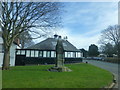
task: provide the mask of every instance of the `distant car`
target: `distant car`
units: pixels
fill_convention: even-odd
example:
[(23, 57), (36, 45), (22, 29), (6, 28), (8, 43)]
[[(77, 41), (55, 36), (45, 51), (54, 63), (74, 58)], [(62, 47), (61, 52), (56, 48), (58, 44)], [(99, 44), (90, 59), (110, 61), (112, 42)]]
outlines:
[(104, 60), (104, 58), (102, 57), (93, 57), (94, 60)]

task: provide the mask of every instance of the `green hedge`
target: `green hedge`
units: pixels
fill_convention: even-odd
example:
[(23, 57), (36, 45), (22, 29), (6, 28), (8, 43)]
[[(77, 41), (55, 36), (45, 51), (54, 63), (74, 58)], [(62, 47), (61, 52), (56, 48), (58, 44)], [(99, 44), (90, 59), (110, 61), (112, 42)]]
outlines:
[(108, 57), (104, 59), (104, 61), (114, 63), (119, 63), (120, 59), (120, 58)]

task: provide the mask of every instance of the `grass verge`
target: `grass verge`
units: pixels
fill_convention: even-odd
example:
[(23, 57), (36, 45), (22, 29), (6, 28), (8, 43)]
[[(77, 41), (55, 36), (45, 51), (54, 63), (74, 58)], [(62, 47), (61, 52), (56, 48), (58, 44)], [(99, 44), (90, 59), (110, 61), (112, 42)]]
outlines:
[(72, 70), (74, 71), (70, 72), (53, 72), (45, 71), (54, 65), (49, 65), (31, 66), (21, 66), (11, 67), (11, 70), (7, 71), (3, 71), (2, 73), (3, 75), (2, 79), (3, 83), (2, 82), (3, 88), (100, 88), (110, 84), (111, 83), (113, 78), (111, 73), (107, 71), (102, 69), (95, 66), (90, 65), (90, 64), (81, 63), (79, 64), (69, 64), (64, 66), (66, 66)]

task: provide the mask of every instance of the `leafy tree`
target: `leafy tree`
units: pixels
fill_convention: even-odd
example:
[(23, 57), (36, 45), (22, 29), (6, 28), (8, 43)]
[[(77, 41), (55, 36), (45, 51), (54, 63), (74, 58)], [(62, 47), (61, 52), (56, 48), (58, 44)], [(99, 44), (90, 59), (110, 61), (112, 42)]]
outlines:
[[(60, 21), (59, 17), (60, 3), (54, 2), (1, 2), (0, 5), (2, 9), (2, 14), (1, 18), (2, 18), (1, 24), (2, 30), (2, 36), (4, 44), (4, 57), (2, 70), (7, 70), (9, 69), (10, 55), (10, 48), (12, 44), (16, 37), (20, 35), (23, 32), (27, 30), (31, 30), (31, 28), (36, 27), (41, 27), (42, 29), (44, 28), (51, 27), (55, 27), (59, 25)], [(34, 28), (33, 32), (36, 31)]]
[(98, 56), (99, 52), (98, 53), (98, 48), (95, 44), (91, 44), (89, 47), (89, 48), (88, 52), (89, 56), (93, 57), (94, 56)]

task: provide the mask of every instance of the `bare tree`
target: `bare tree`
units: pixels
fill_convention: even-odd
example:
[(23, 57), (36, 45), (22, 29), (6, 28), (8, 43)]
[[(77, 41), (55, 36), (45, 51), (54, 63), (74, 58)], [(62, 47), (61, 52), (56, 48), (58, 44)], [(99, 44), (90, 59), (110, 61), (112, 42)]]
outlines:
[(24, 48), (34, 44), (32, 37), (29, 33), (28, 31), (25, 31), (21, 33), (18, 37), (20, 40), (21, 48), (24, 49)]
[[(54, 2), (3, 2), (1, 3), (2, 9), (2, 34), (4, 45), (4, 56), (3, 65), (2, 69), (4, 70), (8, 70), (9, 69), (10, 55), (10, 48), (15, 38), (19, 35), (24, 31), (26, 30), (30, 30), (30, 28), (35, 27), (40, 27), (44, 28), (49, 27), (55, 27), (60, 23), (59, 16), (59, 11), (60, 3)], [(36, 30), (31, 30), (34, 31)]]
[(120, 57), (120, 26), (118, 25), (113, 25), (115, 26), (110, 26), (106, 29), (102, 31), (102, 39), (101, 37), (102, 40), (101, 41), (105, 44), (106, 43), (110, 43), (114, 44), (117, 48), (117, 54), (119, 59)]

